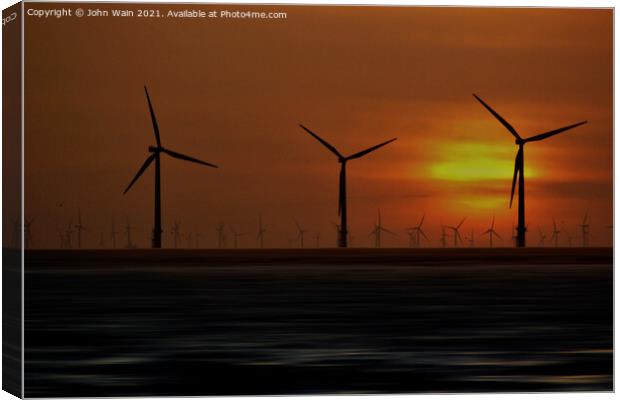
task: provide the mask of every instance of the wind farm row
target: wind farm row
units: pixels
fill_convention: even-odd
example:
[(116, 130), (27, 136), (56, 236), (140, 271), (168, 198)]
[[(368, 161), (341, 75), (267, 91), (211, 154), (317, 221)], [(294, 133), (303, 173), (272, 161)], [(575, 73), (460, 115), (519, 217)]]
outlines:
[[(312, 228), (295, 218), (283, 221), (265, 223), (263, 216), (257, 216), (255, 223), (237, 224), (227, 224), (222, 222), (209, 226), (186, 228), (184, 223), (176, 220), (165, 237), (168, 248), (188, 249), (297, 248), (335, 248), (340, 244), (340, 225), (336, 222), (318, 224), (313, 220)], [(394, 222), (383, 223), (381, 210), (377, 210), (376, 219), (365, 228), (349, 229), (347, 238), (348, 248), (468, 248), (517, 247), (517, 231), (514, 224), (510, 227), (498, 227), (493, 215), (485, 226), (479, 217), (474, 223), (464, 217), (455, 224), (444, 224), (439, 221), (430, 221), (424, 213), (417, 222), (404, 227), (394, 227)], [(110, 219), (109, 229), (101, 229), (101, 223), (93, 223), (97, 228), (92, 228), (84, 220), (81, 209), (77, 209), (76, 219), (69, 219), (65, 225), (56, 227), (57, 243), (55, 247), (63, 249), (97, 248), (102, 249), (132, 249), (145, 247), (150, 238), (148, 226), (132, 223), (129, 217), (121, 220)], [(591, 247), (591, 235), (600, 237), (611, 234), (612, 225), (597, 225), (592, 233), (589, 211), (585, 211), (582, 221), (568, 221), (552, 217), (548, 222), (535, 226), (531, 247)], [(29, 248), (38, 248), (36, 237), (36, 224), (34, 219), (27, 219), (24, 228), (24, 247)], [(14, 242), (19, 241), (19, 224), (15, 222)], [(331, 229), (324, 229), (327, 224)]]
[[(385, 227), (382, 222), (380, 210), (370, 232), (356, 232), (355, 237), (351, 232), (347, 204), (347, 167), (351, 161), (358, 160), (394, 142), (397, 138), (388, 139), (368, 148), (346, 155), (317, 133), (301, 123), (298, 127), (335, 156), (340, 165), (337, 213), (340, 221), (331, 223), (336, 231), (336, 246), (342, 248), (352, 247), (353, 240), (360, 246), (383, 247), (382, 237), (404, 235), (408, 247), (472, 247), (482, 245), (485, 236), (487, 246), (525, 247), (527, 227), (536, 225), (526, 223), (525, 212), (525, 184), (524, 149), (526, 144), (541, 141), (584, 124), (586, 120), (529, 137), (523, 137), (499, 114), (475, 93), (474, 98), (513, 136), (518, 149), (514, 163), (514, 169), (508, 207), (512, 208), (516, 190), (518, 206), (516, 223), (508, 233), (500, 234), (495, 227), (495, 217), (491, 217), (489, 225), (481, 232), (480, 226), (464, 227), (465, 218), (455, 224), (440, 223), (439, 237), (432, 240), (422, 227), (426, 216), (421, 217), (420, 222), (397, 233)], [(153, 227), (151, 233), (151, 248), (163, 248), (163, 230), (161, 197), (162, 187), (161, 173), (162, 155), (212, 168), (219, 168), (216, 164), (198, 159), (163, 146), (158, 122), (148, 89), (144, 86), (145, 95), (156, 144), (148, 146), (148, 155), (122, 193), (129, 196), (132, 188), (150, 167), (154, 167)], [(563, 245), (572, 246), (579, 243), (586, 248), (589, 244), (589, 224), (587, 211), (576, 232), (557, 224), (555, 218), (551, 218), (552, 228), (543, 229), (541, 224), (535, 226), (529, 245), (544, 246), (550, 243), (561, 247), (560, 234), (565, 238)], [(265, 236), (268, 231), (259, 216), (258, 228), (238, 230), (232, 225), (218, 224), (215, 230), (215, 240), (211, 238), (211, 245), (216, 242), (218, 248), (265, 247)], [(177, 248), (184, 247), (199, 248), (207, 244), (209, 228), (202, 232), (181, 231), (181, 224), (176, 221), (169, 224), (166, 232), (167, 248)], [(325, 240), (326, 236), (317, 230), (313, 232), (306, 229), (299, 221), (292, 218), (294, 233), (287, 239), (288, 247), (331, 247), (335, 244), (331, 239)], [(110, 234), (100, 231), (99, 247), (116, 248), (136, 248), (132, 235), (133, 228), (128, 219), (120, 232), (113, 223)], [(69, 222), (67, 227), (58, 229), (59, 248), (82, 248), (83, 225), (81, 211), (77, 211), (77, 223)], [(32, 218), (24, 223), (25, 247), (33, 247)], [(126, 237), (122, 247), (117, 239), (121, 233)], [(249, 240), (251, 236), (255, 236), (255, 243)]]

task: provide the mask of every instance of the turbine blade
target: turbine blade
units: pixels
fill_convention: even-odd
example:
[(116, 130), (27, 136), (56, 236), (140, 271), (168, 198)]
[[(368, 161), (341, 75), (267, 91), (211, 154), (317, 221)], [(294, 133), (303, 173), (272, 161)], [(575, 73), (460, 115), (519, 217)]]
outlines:
[(491, 229), (489, 229), (485, 231), (480, 234), (482, 236), (487, 234), (492, 233)]
[(396, 138), (392, 138), (394, 139), (389, 140), (367, 149), (354, 154), (345, 158), (347, 160), (349, 160), (359, 158), (386, 145), (398, 139)]
[(459, 224), (457, 225), (455, 229), (457, 229), (458, 230), (464, 222), (466, 219), (467, 218), (463, 218)]
[(567, 126), (554, 130), (544, 133), (533, 136), (529, 138), (525, 139), (525, 142), (539, 141), (555, 135), (570, 129), (577, 127), (586, 123), (588, 122), (586, 121), (581, 121), (581, 122)]
[(429, 241), (429, 239), (421, 229), (419, 229), (420, 234), (428, 241)]
[(381, 227), (380, 229), (385, 232), (396, 236), (396, 233), (393, 232), (385, 228)]
[(522, 159), (523, 155), (523, 147), (520, 147), (515, 159), (514, 173), (513, 176), (511, 192), (510, 203), (509, 207), (511, 208), (512, 206), (514, 195), (517, 178), (517, 177), (521, 170), (520, 166), (521, 166)]
[(423, 223), (425, 218), (425, 214), (423, 214), (423, 216), (418, 226), (418, 228), (422, 228), (421, 227)]
[(161, 144), (159, 130), (158, 125), (154, 111), (152, 105), (148, 91), (146, 86), (144, 86), (145, 92), (147, 99), (148, 104), (151, 118), (155, 136), (156, 138), (157, 146), (161, 148)]
[(312, 136), (321, 143), (339, 158), (344, 158), (335, 147), (330, 144), (326, 141), (310, 130), (301, 124), (299, 124), (300, 127)]
[(585, 225), (586, 225), (586, 224), (588, 217), (588, 211), (590, 210), (587, 210), (584, 216), (583, 223), (581, 224)]
[(502, 117), (496, 112), (480, 98), (475, 94), (472, 95), (501, 123), (503, 124), (506, 129), (512, 133), (514, 137), (520, 140), (521, 140), (521, 138), (513, 127)]
[(153, 153), (147, 158), (135, 176), (127, 187), (123, 193), (124, 194), (126, 194), (133, 185), (148, 167), (155, 158), (157, 156)]
[(494, 235), (501, 240), (503, 240), (499, 234), (494, 231), (492, 231), (493, 236)]
[(161, 151), (175, 158), (184, 160), (196, 163), (215, 168), (218, 168), (218, 166), (207, 162), (202, 161), (198, 159), (194, 158), (188, 156), (165, 148), (161, 148)]

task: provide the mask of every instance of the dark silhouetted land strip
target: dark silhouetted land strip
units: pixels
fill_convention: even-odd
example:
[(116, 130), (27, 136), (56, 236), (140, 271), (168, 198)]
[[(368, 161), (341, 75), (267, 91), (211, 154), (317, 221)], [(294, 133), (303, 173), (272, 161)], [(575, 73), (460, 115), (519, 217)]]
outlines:
[(87, 396), (354, 393), (484, 392), (503, 391), (612, 391), (613, 359), (613, 273), (611, 249), (406, 249), (288, 250), (216, 250), (30, 251), (26, 252), (25, 301), (26, 397)]

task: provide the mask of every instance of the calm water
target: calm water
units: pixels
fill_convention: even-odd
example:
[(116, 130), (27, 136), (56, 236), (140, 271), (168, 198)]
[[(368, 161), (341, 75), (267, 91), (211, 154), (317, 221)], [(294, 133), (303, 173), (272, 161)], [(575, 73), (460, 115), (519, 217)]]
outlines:
[(613, 282), (611, 265), (440, 267), (325, 266), (155, 267), (134, 269), (117, 264), (110, 268), (32, 269), (26, 273), (26, 396), (271, 394), (344, 393), (612, 390), (612, 312)]

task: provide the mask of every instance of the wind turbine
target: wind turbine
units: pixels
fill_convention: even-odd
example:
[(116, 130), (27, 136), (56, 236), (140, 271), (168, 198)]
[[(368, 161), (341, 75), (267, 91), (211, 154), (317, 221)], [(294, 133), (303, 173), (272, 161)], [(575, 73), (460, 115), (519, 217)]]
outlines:
[(262, 221), (262, 216), (259, 215), (258, 228), (257, 240), (258, 240), (261, 249), (262, 248), (264, 247), (264, 235), (266, 231), (266, 228), (263, 226)]
[(234, 247), (235, 249), (238, 248), (238, 238), (243, 236), (247, 234), (246, 232), (238, 232), (233, 228), (232, 227), (230, 228), (233, 234)]
[(588, 247), (589, 245), (589, 239), (590, 227), (588, 217), (588, 209), (585, 214), (582, 222), (580, 226), (581, 230), (582, 238), (582, 246), (584, 247)]
[(320, 233), (318, 233), (312, 237), (315, 239), (316, 247), (317, 248), (321, 247), (319, 246), (320, 242)]
[(65, 232), (66, 236), (66, 244), (67, 248), (71, 248), (72, 247), (71, 242), (72, 235), (74, 231), (73, 232), (72, 225), (72, 221), (70, 220), (66, 230)]
[(30, 247), (32, 243), (32, 239), (31, 226), (34, 220), (35, 219), (27, 219), (25, 220), (24, 229), (24, 244), (26, 249), (30, 248)]
[(297, 240), (298, 238), (299, 243), (301, 248), (304, 248), (304, 235), (307, 231), (302, 228), (298, 222), (299, 221), (294, 221), (297, 227), (298, 231)]
[(151, 153), (147, 158), (123, 193), (126, 194), (138, 179), (150, 165), (155, 160), (155, 177), (154, 224), (152, 242), (152, 248), (161, 248), (161, 236), (162, 232), (161, 221), (161, 198), (160, 175), (160, 154), (164, 153), (174, 158), (196, 163), (210, 167), (217, 168), (217, 166), (168, 149), (163, 147), (161, 143), (158, 124), (155, 115), (146, 86), (144, 87), (149, 109), (154, 132), (156, 141), (156, 146), (149, 146), (147, 150)]
[(502, 124), (515, 138), (515, 142), (519, 149), (516, 156), (512, 184), (510, 203), (510, 209), (512, 205), (517, 177), (519, 178), (518, 199), (518, 214), (517, 237), (517, 247), (525, 247), (526, 243), (525, 236), (526, 231), (525, 214), (524, 170), (524, 147), (526, 143), (542, 140), (587, 123), (587, 121), (582, 121), (577, 123), (553, 130), (526, 138), (522, 138), (511, 125), (480, 98), (474, 94), (472, 95)]
[[(417, 248), (421, 247), (420, 246), (420, 236), (424, 237), (427, 241), (429, 240), (422, 229), (422, 226), (425, 219), (425, 214), (424, 214), (421, 219), (418, 225), (414, 227), (410, 228), (410, 240), (411, 238), (411, 234), (415, 233), (415, 240), (414, 242)], [(410, 242), (410, 246), (411, 248), (411, 244)]]
[(174, 248), (178, 248), (178, 243), (180, 236), (180, 226), (179, 222), (175, 221), (173, 226), (172, 231), (174, 242)]
[(82, 223), (81, 212), (81, 211), (78, 207), (78, 221), (75, 227), (77, 234), (77, 247), (81, 249), (81, 237), (82, 231), (86, 229), (85, 228)]
[(133, 228), (130, 223), (129, 220), (129, 218), (127, 218), (126, 226), (125, 227), (125, 231), (127, 238), (127, 247), (128, 249), (135, 248), (135, 246), (132, 241), (131, 234), (131, 232)]
[(558, 243), (559, 235), (561, 231), (557, 228), (557, 225), (555, 219), (553, 219), (553, 230), (551, 238), (555, 243), (555, 247), (558, 247)]
[(224, 224), (220, 222), (218, 226), (217, 225), (216, 230), (218, 234), (218, 248), (225, 248), (226, 246), (226, 242)]
[(396, 140), (398, 138), (394, 138), (346, 157), (344, 156), (333, 146), (313, 132), (301, 124), (299, 126), (322, 144), (329, 150), (338, 157), (338, 161), (341, 165), (339, 183), (339, 191), (338, 214), (341, 218), (338, 243), (338, 247), (345, 248), (347, 247), (347, 216), (346, 193), (346, 163), (351, 160), (363, 157), (367, 154), (376, 150)]
[(539, 245), (544, 248), (546, 236), (540, 227), (539, 228)]
[(390, 234), (395, 235), (395, 233), (383, 227), (381, 219), (381, 216), (380, 209), (378, 209), (378, 218), (373, 230), (371, 232), (369, 236), (375, 235), (375, 247), (380, 249), (381, 245), (381, 232), (385, 232)]
[(115, 248), (116, 248), (116, 235), (120, 232), (116, 231), (114, 219), (112, 219), (112, 229), (111, 233), (112, 247)]
[(459, 229), (462, 225), (464, 222), (466, 218), (463, 218), (458, 225), (454, 226), (445, 226), (445, 228), (450, 229), (453, 231), (454, 241), (454, 248), (458, 247), (458, 242), (462, 243), (462, 239), (460, 234)]
[(494, 236), (501, 240), (501, 238), (499, 234), (495, 231), (494, 226), (495, 220), (495, 216), (493, 216), (492, 222), (490, 227), (486, 231), (481, 234), (484, 235), (488, 234), (489, 236), (489, 245), (492, 249), (493, 245), (493, 238)]

